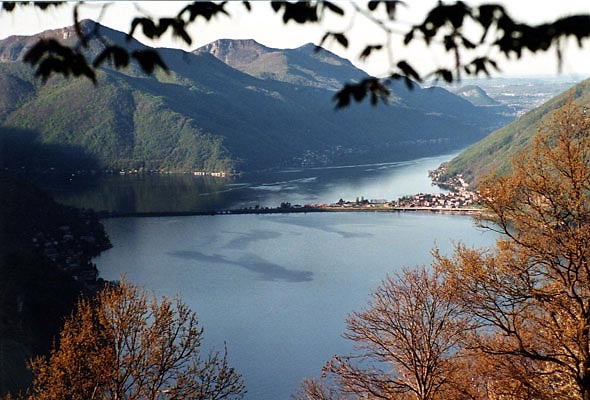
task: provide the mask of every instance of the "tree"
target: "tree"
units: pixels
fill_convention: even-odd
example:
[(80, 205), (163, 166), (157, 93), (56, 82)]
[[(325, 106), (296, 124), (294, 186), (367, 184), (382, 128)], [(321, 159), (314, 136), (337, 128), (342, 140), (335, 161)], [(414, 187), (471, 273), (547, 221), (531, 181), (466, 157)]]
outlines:
[(344, 337), (353, 341), (358, 352), (348, 357), (335, 356), (325, 367), (326, 376), (332, 384), (328, 385), (316, 380), (306, 380), (301, 390), (300, 398), (320, 400), (344, 398), (348, 395), (361, 398), (382, 399), (400, 398), (425, 400), (439, 398), (446, 392), (452, 389), (456, 371), (455, 367), (463, 334), (470, 325), (461, 308), (453, 300), (452, 294), (447, 291), (439, 273), (422, 267), (413, 270), (405, 269), (401, 275), (386, 278), (382, 284), (373, 294), (367, 310), (351, 314), (347, 320), (347, 330)]
[(310, 400), (336, 400), (352, 398), (401, 398), (430, 399), (447, 398), (480, 400), (501, 398), (510, 400), (539, 399), (590, 400), (590, 245), (590, 115), (586, 109), (569, 102), (552, 114), (538, 133), (531, 148), (514, 159), (513, 172), (505, 177), (490, 175), (479, 188), (488, 211), (480, 219), (481, 224), (502, 234), (494, 249), (473, 249), (458, 245), (453, 256), (444, 256), (435, 251), (434, 270), (404, 271), (402, 275), (387, 279), (373, 295), (368, 310), (350, 315), (345, 336), (354, 341), (360, 353), (349, 357), (336, 357), (327, 364), (323, 380), (309, 379), (303, 382), (298, 398)]
[(228, 365), (227, 354), (210, 353), (203, 356), (200, 349), (203, 331), (198, 322), (195, 314), (178, 298), (173, 300), (149, 298), (145, 292), (123, 280), (119, 285), (105, 288), (95, 299), (80, 301), (72, 316), (67, 319), (60, 335), (59, 345), (54, 347), (48, 357), (40, 357), (30, 362), (34, 378), (31, 399), (39, 400), (60, 399), (208, 399), (213, 400), (241, 398), (245, 390), (240, 375)]
[[(349, 46), (348, 31), (357, 16), (368, 19), (384, 32), (385, 38), (366, 45), (358, 58), (365, 59), (375, 52), (384, 51), (388, 53), (389, 75), (382, 79), (370, 77), (357, 82), (346, 84), (334, 97), (338, 107), (346, 107), (353, 100), (358, 102), (368, 97), (374, 105), (380, 100), (386, 101), (389, 94), (388, 87), (392, 80), (404, 80), (410, 88), (417, 81), (433, 78), (451, 82), (465, 76), (489, 75), (490, 70), (498, 70), (496, 61), (489, 54), (501, 53), (507, 57), (513, 56), (520, 58), (525, 50), (533, 53), (555, 49), (560, 66), (564, 43), (571, 36), (582, 46), (582, 40), (590, 37), (590, 14), (573, 15), (535, 26), (515, 21), (501, 5), (487, 3), (473, 8), (460, 1), (448, 3), (440, 2), (431, 9), (422, 23), (409, 27), (397, 20), (397, 9), (406, 4), (398, 0), (385, 1), (368, 1), (364, 7), (352, 2), (347, 9), (328, 1), (269, 2), (270, 7), (286, 23), (315, 24), (329, 16), (351, 22), (348, 29), (325, 32), (320, 45), (327, 41), (334, 41), (345, 48)], [(136, 61), (146, 73), (151, 74), (157, 67), (167, 71), (166, 63), (155, 49), (131, 50), (110, 42), (101, 35), (98, 25), (93, 29), (83, 29), (78, 18), (79, 3), (74, 9), (73, 18), (79, 40), (76, 45), (67, 46), (54, 39), (42, 39), (28, 51), (25, 60), (37, 69), (37, 75), (45, 80), (52, 74), (84, 76), (96, 82), (96, 70), (105, 64), (120, 68), (127, 67), (131, 61)], [(157, 19), (147, 15), (140, 15), (132, 21), (128, 34), (131, 39), (139, 28), (147, 38), (158, 38), (168, 32), (190, 45), (193, 41), (186, 29), (200, 19), (207, 21), (219, 15), (230, 16), (227, 2), (196, 2), (186, 5), (177, 15)], [(396, 34), (402, 34), (404, 46), (416, 41), (423, 41), (428, 46), (440, 46), (453, 57), (452, 65), (439, 66), (424, 74), (419, 73), (414, 60), (397, 58), (392, 38)], [(104, 45), (100, 52), (88, 52), (89, 40), (97, 37)], [(45, 9), (63, 4), (59, 2), (32, 2), (33, 6)], [(2, 10), (13, 11), (18, 3), (2, 1)], [(242, 1), (243, 6), (250, 12), (250, 2)]]
[(479, 325), (471, 339), (470, 347), (521, 367), (521, 373), (513, 376), (537, 397), (590, 400), (590, 119), (587, 109), (568, 103), (549, 118), (545, 127), (538, 132), (531, 149), (514, 160), (512, 173), (505, 177), (492, 176), (481, 185), (480, 192), (490, 213), (489, 219), (481, 222), (504, 235), (493, 252), (458, 247), (453, 257), (438, 256), (438, 268), (444, 272), (460, 302)]

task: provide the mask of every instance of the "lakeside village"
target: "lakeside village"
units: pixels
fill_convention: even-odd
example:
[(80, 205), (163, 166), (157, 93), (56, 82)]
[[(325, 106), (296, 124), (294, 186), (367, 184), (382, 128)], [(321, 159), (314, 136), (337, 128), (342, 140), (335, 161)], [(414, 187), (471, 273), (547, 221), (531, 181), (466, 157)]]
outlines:
[(404, 196), (396, 201), (378, 200), (369, 200), (359, 197), (354, 201), (346, 201), (342, 199), (335, 203), (327, 204), (319, 204), (293, 205), (288, 202), (282, 202), (278, 208), (272, 208), (255, 206), (242, 209), (222, 211), (216, 214), (276, 213), (294, 212), (365, 211), (421, 211), (444, 212), (473, 213), (481, 211), (478, 193), (471, 190), (460, 174), (455, 177), (442, 179), (445, 172), (444, 167), (428, 172), (433, 183), (449, 189), (449, 193), (439, 193), (435, 194), (421, 193), (411, 196)]

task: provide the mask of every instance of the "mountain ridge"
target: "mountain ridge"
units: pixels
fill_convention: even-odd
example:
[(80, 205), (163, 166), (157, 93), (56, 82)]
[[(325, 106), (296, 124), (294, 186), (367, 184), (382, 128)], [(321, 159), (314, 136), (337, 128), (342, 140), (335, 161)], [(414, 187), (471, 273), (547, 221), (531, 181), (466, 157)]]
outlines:
[[(331, 101), (337, 82), (367, 75), (349, 62), (327, 52), (314, 53), (315, 46), (308, 45), (295, 49), (272, 49), (252, 41), (240, 42), (286, 62), (287, 79), (275, 76), (272, 67), (266, 77), (257, 77), (222, 62), (208, 51), (187, 52), (174, 49), (157, 49), (169, 68), (169, 74), (159, 71), (146, 77), (136, 65), (120, 71), (107, 66), (100, 70), (97, 87), (83, 79), (50, 78), (44, 85), (35, 79), (32, 69), (20, 61), (26, 49), (41, 37), (50, 37), (51, 30), (33, 37), (15, 37), (0, 44), (0, 66), (0, 122), (4, 130), (17, 129), (33, 131), (41, 145), (65, 145), (83, 149), (100, 169), (129, 169), (175, 171), (242, 171), (292, 166), (335, 165), (353, 162), (392, 161), (429, 155), (458, 148), (481, 137), (506, 120), (439, 88), (418, 88), (410, 93), (401, 82), (392, 86), (393, 97), (389, 105), (371, 106), (365, 102), (336, 112)], [(111, 42), (124, 41), (121, 45), (142, 46), (139, 42), (125, 42), (125, 34), (99, 25), (100, 32)], [(53, 31), (55, 36), (75, 40), (73, 27)], [(89, 42), (89, 51), (99, 51), (101, 42), (94, 40)], [(84, 22), (85, 29), (92, 27), (92, 22)], [(330, 75), (336, 67), (340, 75)], [(288, 81), (295, 74), (298, 82)], [(308, 74), (310, 64), (315, 69)]]
[[(328, 89), (335, 91), (341, 88), (346, 81), (359, 80), (368, 76), (365, 72), (358, 69), (349, 62), (324, 49), (318, 48), (311, 43), (292, 49), (278, 49), (265, 46), (252, 39), (219, 39), (197, 49), (192, 53), (210, 53), (224, 63), (252, 76), (263, 79), (272, 79), (284, 82)], [(316, 74), (319, 69), (327, 70), (325, 74)]]

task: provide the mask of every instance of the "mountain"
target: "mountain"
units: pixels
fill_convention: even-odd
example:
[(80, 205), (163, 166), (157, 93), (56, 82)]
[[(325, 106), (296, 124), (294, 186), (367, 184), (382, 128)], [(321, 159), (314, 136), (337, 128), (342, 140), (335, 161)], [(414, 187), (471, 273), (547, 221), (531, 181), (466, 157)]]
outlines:
[(497, 106), (501, 104), (501, 103), (492, 98), (480, 87), (476, 85), (465, 85), (453, 92), (458, 95), (467, 100), (473, 104), (477, 106)]
[[(74, 42), (74, 29), (69, 27), (29, 37), (16, 36), (0, 41), (0, 146), (5, 154), (10, 154), (21, 133), (44, 158), (35, 164), (37, 169), (51, 167), (57, 158), (63, 162), (72, 158), (79, 169), (95, 169), (112, 168), (178, 171), (204, 170), (208, 171), (251, 170), (281, 167), (393, 161), (435, 154), (461, 147), (474, 142), (509, 120), (485, 107), (478, 107), (441, 88), (418, 88), (409, 92), (401, 82), (392, 86), (393, 95), (389, 105), (370, 106), (367, 102), (336, 111), (331, 100), (335, 89), (347, 81), (361, 79), (367, 75), (348, 62), (326, 51), (314, 52), (315, 46), (308, 45), (295, 49), (270, 49), (252, 41), (219, 41), (191, 53), (173, 49), (158, 49), (169, 69), (168, 75), (161, 71), (146, 77), (135, 64), (121, 71), (106, 67), (101, 69), (96, 87), (84, 78), (72, 79), (53, 77), (42, 85), (29, 66), (22, 63), (23, 53), (41, 37), (56, 37)], [(101, 26), (99, 30), (104, 40), (135, 49), (146, 47), (135, 41), (125, 42), (125, 34)], [(102, 47), (101, 41), (92, 39), (88, 51), (95, 53)], [(83, 21), (83, 29), (92, 29), (95, 22)], [(17, 143), (21, 150), (30, 147)], [(3, 168), (19, 167), (11, 164)]]
[(253, 40), (236, 40), (222, 39), (213, 42), (196, 50), (195, 53), (210, 53), (224, 63), (250, 75), (262, 79), (270, 79), (294, 84), (327, 89), (336, 91), (341, 88), (343, 83), (352, 80), (359, 80), (368, 76), (367, 74), (353, 66), (348, 60), (343, 59), (324, 49), (316, 50), (316, 46), (310, 43), (298, 48), (290, 50), (269, 48)]
[(573, 87), (523, 115), (518, 119), (504, 127), (492, 133), (488, 136), (470, 147), (446, 164), (446, 176), (453, 176), (461, 173), (467, 182), (476, 183), (478, 178), (483, 176), (491, 171), (495, 171), (500, 174), (506, 173), (510, 168), (510, 159), (528, 148), (532, 144), (532, 139), (547, 117), (564, 105), (570, 97), (576, 104), (590, 106), (590, 79), (586, 79)]

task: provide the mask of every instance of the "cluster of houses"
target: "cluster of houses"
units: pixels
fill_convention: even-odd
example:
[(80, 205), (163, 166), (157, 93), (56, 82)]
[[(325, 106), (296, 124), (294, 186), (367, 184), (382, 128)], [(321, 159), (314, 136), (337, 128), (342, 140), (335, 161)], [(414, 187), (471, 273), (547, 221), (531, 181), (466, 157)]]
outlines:
[(435, 194), (425, 194), (421, 193), (413, 196), (406, 196), (395, 202), (394, 207), (399, 208), (417, 208), (440, 209), (457, 209), (473, 207), (478, 204), (479, 200), (477, 193), (465, 190), (459, 192), (455, 192)]
[(446, 193), (434, 194), (428, 194), (422, 193), (411, 196), (405, 196), (396, 201), (378, 200), (367, 200), (361, 197), (356, 199), (356, 201), (345, 201), (341, 199), (336, 203), (328, 205), (319, 205), (320, 207), (334, 209), (384, 209), (398, 210), (415, 209), (444, 210), (467, 209), (476, 207), (479, 203), (479, 198), (476, 192), (470, 191), (463, 187), (459, 191)]

